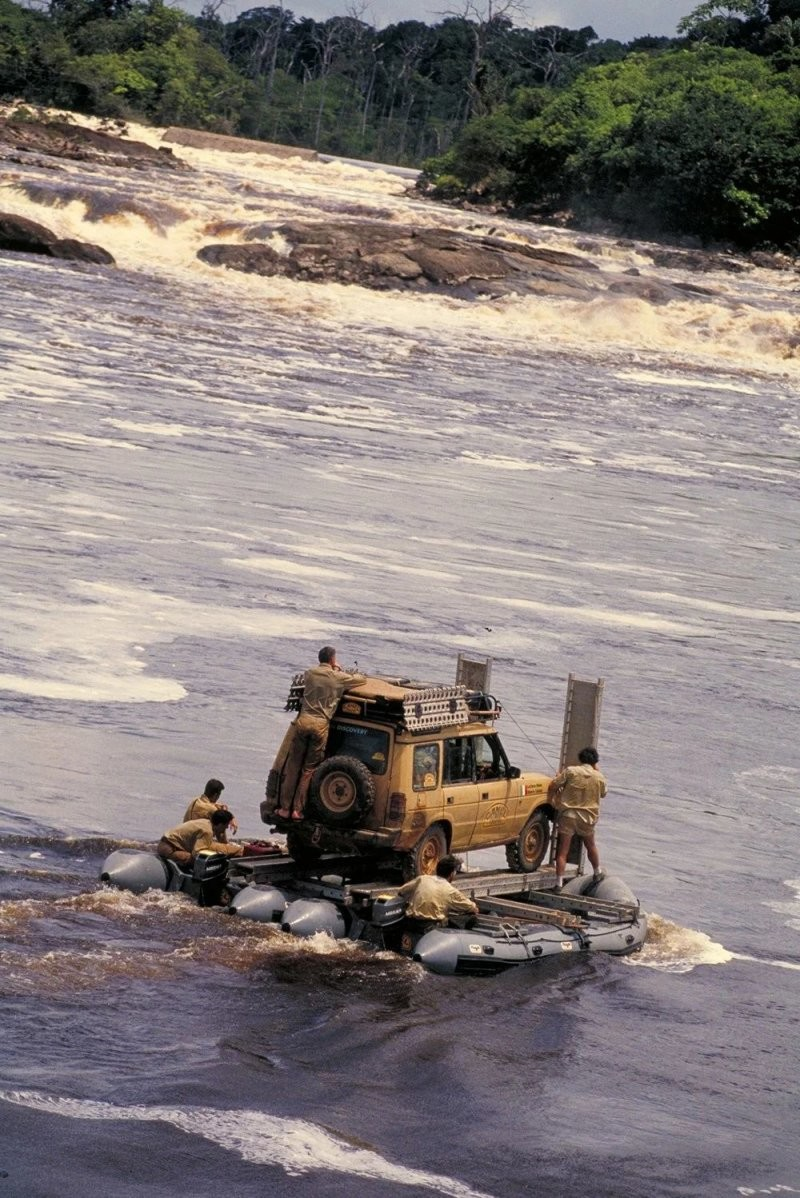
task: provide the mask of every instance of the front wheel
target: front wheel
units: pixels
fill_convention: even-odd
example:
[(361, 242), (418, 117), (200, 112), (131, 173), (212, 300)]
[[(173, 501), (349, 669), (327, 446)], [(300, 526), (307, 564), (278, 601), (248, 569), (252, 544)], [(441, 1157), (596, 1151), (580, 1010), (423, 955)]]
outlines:
[(546, 854), (550, 841), (550, 824), (546, 811), (539, 809), (530, 816), (515, 841), (506, 845), (506, 858), (509, 869), (515, 872), (527, 873), (534, 872), (540, 865)]
[(415, 847), (403, 859), (403, 875), (405, 882), (421, 874), (435, 874), (438, 862), (447, 853), (447, 844), (445, 834), (440, 825), (432, 825), (425, 833)]

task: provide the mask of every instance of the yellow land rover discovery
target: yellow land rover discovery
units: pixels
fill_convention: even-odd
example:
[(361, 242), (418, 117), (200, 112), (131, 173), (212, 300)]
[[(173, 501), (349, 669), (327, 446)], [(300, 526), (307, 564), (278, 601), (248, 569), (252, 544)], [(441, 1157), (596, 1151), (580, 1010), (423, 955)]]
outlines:
[[(313, 775), (302, 822), (275, 817), (277, 807), (289, 808), (291, 796), (281, 795), (281, 773), (272, 766), (261, 808), (261, 820), (286, 832), (289, 852), (301, 864), (312, 861), (324, 852), (366, 854), (399, 863), (406, 877), (435, 872), (436, 863), (446, 853), (504, 845), (509, 868), (523, 873), (537, 870), (548, 849), (553, 810), (546, 800), (550, 775), (523, 771), (511, 764), (493, 725), (502, 711), (492, 696), (460, 686), (435, 686), (404, 679), (373, 676), (342, 698), (331, 723), (326, 756)], [(302, 673), (292, 683), (286, 709), (299, 710), (302, 699)]]

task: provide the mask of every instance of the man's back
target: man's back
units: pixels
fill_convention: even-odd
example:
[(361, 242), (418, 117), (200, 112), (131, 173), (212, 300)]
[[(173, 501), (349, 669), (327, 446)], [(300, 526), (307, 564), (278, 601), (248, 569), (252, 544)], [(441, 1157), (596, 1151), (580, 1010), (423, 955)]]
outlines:
[(335, 712), (342, 694), (351, 687), (359, 685), (367, 679), (364, 675), (348, 673), (334, 668), (329, 664), (324, 663), (307, 670), (304, 675), (304, 690), (301, 714), (323, 719), (330, 720)]
[(408, 900), (406, 914), (414, 918), (440, 922), (446, 920), (450, 914), (474, 913), (475, 905), (446, 879), (433, 875), (421, 875), (399, 888), (398, 895)]

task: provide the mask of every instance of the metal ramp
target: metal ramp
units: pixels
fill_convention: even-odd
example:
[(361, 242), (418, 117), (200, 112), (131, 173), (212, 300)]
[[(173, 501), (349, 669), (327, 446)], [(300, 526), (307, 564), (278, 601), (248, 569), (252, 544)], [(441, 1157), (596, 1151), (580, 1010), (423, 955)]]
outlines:
[(592, 681), (578, 678), (570, 673), (568, 681), (559, 768), (561, 772), (566, 766), (577, 764), (579, 751), (584, 747), (593, 746), (597, 748), (604, 683), (603, 679)]
[(535, 923), (545, 923), (568, 928), (581, 928), (584, 922), (577, 916), (569, 912), (530, 902), (522, 902), (496, 897), (490, 897), (476, 900), (479, 912), (500, 917), (504, 921), (510, 919), (528, 924)]

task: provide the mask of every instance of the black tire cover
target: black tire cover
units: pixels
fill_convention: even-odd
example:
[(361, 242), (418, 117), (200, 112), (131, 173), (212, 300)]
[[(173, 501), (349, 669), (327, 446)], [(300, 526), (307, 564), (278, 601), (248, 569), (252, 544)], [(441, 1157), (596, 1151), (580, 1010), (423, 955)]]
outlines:
[[(309, 815), (323, 824), (334, 827), (351, 826), (359, 822), (373, 806), (375, 795), (374, 780), (369, 770), (359, 759), (346, 755), (339, 755), (324, 760), (316, 769), (311, 780), (307, 805)], [(337, 775), (341, 781), (342, 805), (338, 806), (327, 798), (336, 786)]]

